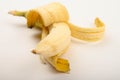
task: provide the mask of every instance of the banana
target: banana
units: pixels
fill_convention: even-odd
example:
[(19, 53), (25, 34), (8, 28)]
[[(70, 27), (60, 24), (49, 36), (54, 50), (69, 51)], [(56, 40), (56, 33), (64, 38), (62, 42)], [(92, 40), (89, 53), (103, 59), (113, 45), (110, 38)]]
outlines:
[(62, 4), (55, 2), (53, 3), (52, 3), (42, 6), (26, 11), (10, 11), (9, 14), (11, 14), (15, 16), (21, 16), (26, 18), (27, 20), (27, 24), (28, 28), (32, 28), (32, 27), (36, 26), (40, 28), (41, 28), (41, 41), (40, 41), (32, 52), (40, 55), (41, 59), (44, 63), (49, 62), (57, 71), (64, 72), (68, 72), (70, 69), (68, 60), (59, 57), (67, 51), (70, 45), (71, 41), (71, 36), (78, 39), (86, 41), (91, 42), (97, 41), (103, 38), (105, 30), (105, 24), (98, 18), (96, 18), (94, 24), (95, 22), (96, 27), (94, 28), (86, 28), (80, 27), (69, 22), (69, 15), (67, 9)]

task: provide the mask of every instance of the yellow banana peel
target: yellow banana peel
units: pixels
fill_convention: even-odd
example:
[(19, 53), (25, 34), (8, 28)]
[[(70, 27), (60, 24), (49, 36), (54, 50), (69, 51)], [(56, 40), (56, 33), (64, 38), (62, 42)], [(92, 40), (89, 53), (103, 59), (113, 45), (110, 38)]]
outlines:
[(59, 57), (66, 52), (69, 47), (71, 42), (70, 37), (71, 36), (78, 39), (86, 41), (91, 42), (97, 41), (103, 38), (105, 30), (105, 26), (103, 22), (98, 18), (96, 18), (94, 24), (95, 22), (96, 27), (94, 28), (86, 28), (80, 27), (69, 22), (69, 14), (66, 8), (62, 4), (55, 2), (30, 10), (26, 11), (10, 11), (9, 14), (11, 14), (15, 16), (22, 16), (26, 18), (27, 20), (27, 25), (30, 29), (31, 28), (35, 26), (40, 27), (42, 32), (41, 33), (41, 40), (33, 51), (34, 53), (39, 54), (43, 57), (43, 59), (50, 63), (57, 71), (64, 72), (68, 72), (70, 69), (70, 65), (68, 61), (68, 60)]

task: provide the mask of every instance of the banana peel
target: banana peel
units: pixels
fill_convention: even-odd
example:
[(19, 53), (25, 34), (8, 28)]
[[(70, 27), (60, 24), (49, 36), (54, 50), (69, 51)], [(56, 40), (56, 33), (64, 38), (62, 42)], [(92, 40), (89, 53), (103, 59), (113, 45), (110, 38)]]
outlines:
[[(55, 26), (57, 27), (58, 26), (62, 26), (67, 25), (69, 28), (71, 32), (71, 36), (78, 39), (86, 41), (91, 42), (97, 41), (102, 39), (104, 35), (105, 29), (105, 24), (98, 18), (96, 18), (94, 22), (96, 26), (95, 28), (86, 28), (80, 27), (69, 22), (69, 15), (67, 9), (62, 4), (55, 2), (54, 3), (46, 4), (48, 5), (41, 6), (37, 8), (26, 11), (10, 11), (9, 14), (11, 14), (15, 16), (21, 16), (26, 18), (27, 20), (27, 24), (28, 28), (31, 28), (36, 26), (40, 28), (41, 28), (41, 40), (42, 38), (41, 42), (46, 39), (46, 37), (50, 34), (52, 29), (54, 28), (52, 27), (55, 22), (55, 24), (58, 23), (59, 25)], [(44, 61), (45, 60), (51, 64), (57, 71), (62, 72), (68, 72), (70, 69), (70, 65), (68, 61), (69, 60), (67, 60), (59, 57), (67, 51), (69, 45), (64, 48), (66, 49), (61, 50), (61, 52), (55, 54), (55, 55), (47, 57), (40, 55), (40, 56), (44, 57), (40, 60)], [(34, 49), (33, 52), (34, 53), (38, 54), (37, 53)], [(65, 23), (64, 25), (59, 24), (59, 23)], [(63, 32), (59, 32), (59, 29), (58, 31), (60, 35)], [(48, 45), (52, 45), (51, 44), (53, 45), (54, 44), (52, 43)], [(63, 46), (63, 44), (59, 45), (62, 46)], [(60, 39), (62, 39), (61, 36)], [(45, 50), (48, 51), (50, 50)], [(52, 38), (54, 38), (53, 36)], [(57, 48), (56, 49), (57, 51)]]
[(98, 40), (102, 39), (105, 31), (105, 26), (103, 22), (98, 18), (96, 18), (95, 21), (95, 26), (97, 27), (93, 28), (84, 28), (80, 27), (68, 22), (69, 27), (71, 31), (71, 36), (78, 39), (90, 42), (98, 41)]
[(58, 57), (58, 56), (54, 56), (47, 59), (47, 60), (57, 71), (62, 72), (66, 72), (70, 71), (69, 63), (68, 60), (61, 58)]

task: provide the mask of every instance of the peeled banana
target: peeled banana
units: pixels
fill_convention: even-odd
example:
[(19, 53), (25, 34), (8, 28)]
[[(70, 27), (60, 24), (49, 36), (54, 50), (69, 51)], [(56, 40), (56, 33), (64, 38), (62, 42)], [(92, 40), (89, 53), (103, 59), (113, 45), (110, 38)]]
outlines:
[(26, 11), (10, 11), (9, 14), (11, 14), (15, 16), (21, 16), (26, 18), (27, 20), (27, 25), (30, 29), (31, 28), (35, 26), (41, 28), (41, 40), (37, 45), (33, 51), (33, 53), (38, 54), (41, 56), (41, 60), (45, 62), (46, 61), (50, 63), (57, 71), (64, 72), (68, 72), (70, 69), (68, 60), (59, 57), (67, 51), (70, 45), (71, 41), (71, 36), (78, 39), (91, 42), (96, 41), (97, 41), (103, 38), (105, 30), (105, 26), (103, 22), (98, 18), (95, 19), (95, 23), (96, 27), (94, 28), (85, 28), (77, 26), (69, 22), (69, 15), (67, 9), (62, 4), (55, 2), (43, 6), (37, 7), (37, 8)]

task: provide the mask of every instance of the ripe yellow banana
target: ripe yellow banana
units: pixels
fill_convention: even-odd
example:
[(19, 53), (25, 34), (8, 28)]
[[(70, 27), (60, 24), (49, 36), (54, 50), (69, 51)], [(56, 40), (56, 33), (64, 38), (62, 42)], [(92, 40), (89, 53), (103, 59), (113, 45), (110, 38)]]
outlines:
[(38, 43), (36, 47), (33, 51), (34, 53), (39, 54), (42, 58), (43, 62), (45, 60), (49, 62), (57, 71), (66, 72), (70, 71), (69, 64), (68, 60), (66, 60), (62, 58), (60, 58), (61, 55), (66, 52), (70, 44), (71, 40), (71, 36), (81, 40), (88, 41), (96, 41), (102, 39), (105, 31), (105, 26), (103, 22), (98, 18), (95, 19), (95, 23), (96, 27), (94, 28), (85, 28), (79, 27), (69, 22), (69, 15), (67, 9), (62, 4), (54, 2), (55, 3), (53, 3), (43, 6), (33, 9), (26, 11), (10, 11), (9, 13), (15, 16), (22, 16), (26, 18), (27, 20), (27, 26), (30, 28), (34, 27), (32, 26), (37, 26), (41, 28), (42, 32), (41, 33), (41, 38), (42, 40)]

